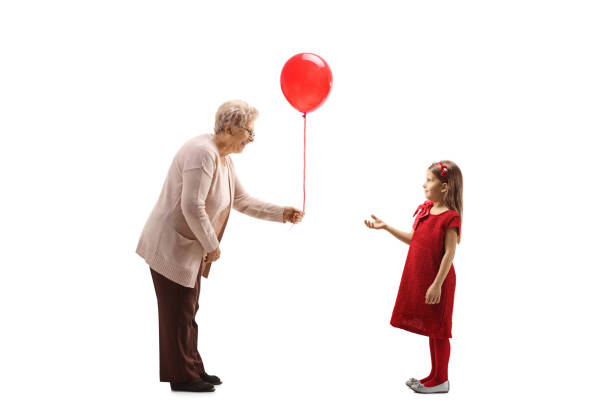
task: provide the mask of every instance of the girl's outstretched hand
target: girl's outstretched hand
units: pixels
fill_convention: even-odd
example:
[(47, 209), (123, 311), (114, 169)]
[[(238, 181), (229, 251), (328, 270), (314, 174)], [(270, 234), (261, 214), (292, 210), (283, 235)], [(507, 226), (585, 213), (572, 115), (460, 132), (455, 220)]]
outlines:
[(372, 214), (371, 216), (374, 220), (374, 223), (370, 220), (364, 220), (365, 225), (370, 228), (375, 229), (383, 229), (387, 227), (387, 224)]

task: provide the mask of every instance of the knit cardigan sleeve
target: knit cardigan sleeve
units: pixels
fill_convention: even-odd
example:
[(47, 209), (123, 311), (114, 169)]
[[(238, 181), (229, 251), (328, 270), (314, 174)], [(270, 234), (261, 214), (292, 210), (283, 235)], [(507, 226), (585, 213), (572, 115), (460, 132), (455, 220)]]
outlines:
[(233, 208), (236, 210), (252, 217), (270, 221), (283, 222), (283, 217), (284, 207), (265, 202), (249, 195), (245, 190), (234, 171), (234, 195)]
[(215, 233), (214, 229), (206, 212), (205, 202), (212, 182), (214, 171), (214, 162), (205, 159), (200, 167), (183, 170), (182, 175), (182, 180), (181, 209), (189, 227), (203, 248), (209, 253), (219, 247), (219, 242)]

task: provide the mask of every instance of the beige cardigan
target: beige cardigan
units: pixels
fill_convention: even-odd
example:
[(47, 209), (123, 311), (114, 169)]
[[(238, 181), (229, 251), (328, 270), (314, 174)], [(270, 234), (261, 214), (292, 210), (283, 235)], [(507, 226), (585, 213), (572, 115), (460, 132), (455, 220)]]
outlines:
[[(221, 189), (228, 189), (227, 182), (220, 177), (216, 167), (221, 165), (219, 152), (212, 134), (204, 134), (187, 141), (176, 154), (170, 167), (159, 198), (143, 229), (136, 251), (148, 264), (151, 268), (174, 282), (187, 287), (194, 287), (204, 253), (212, 251), (218, 247), (227, 222), (227, 217), (218, 236), (215, 232), (212, 223), (219, 224), (218, 218), (227, 207), (223, 208), (219, 198)], [(264, 202), (248, 195), (237, 178), (232, 161), (228, 154), (226, 162), (229, 173), (230, 206), (235, 209), (250, 216), (270, 221), (283, 222), (283, 207)], [(204, 266), (202, 273), (207, 278), (211, 263)]]

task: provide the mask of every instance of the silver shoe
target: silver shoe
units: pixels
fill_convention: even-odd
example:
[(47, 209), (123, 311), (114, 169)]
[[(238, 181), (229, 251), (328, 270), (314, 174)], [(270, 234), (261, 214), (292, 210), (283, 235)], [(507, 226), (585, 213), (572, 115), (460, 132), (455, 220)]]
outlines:
[(419, 382), (409, 385), (410, 388), (417, 393), (427, 394), (440, 393), (448, 393), (450, 388), (450, 384), (448, 380), (436, 386), (431, 387), (427, 387)]
[(406, 385), (410, 387), (410, 385), (421, 382), (417, 379), (412, 377), (404, 383), (406, 384)]

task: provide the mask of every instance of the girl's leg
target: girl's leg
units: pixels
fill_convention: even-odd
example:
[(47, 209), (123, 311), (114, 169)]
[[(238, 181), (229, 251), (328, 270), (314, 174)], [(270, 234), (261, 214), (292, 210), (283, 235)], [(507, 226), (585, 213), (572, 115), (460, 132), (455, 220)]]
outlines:
[(430, 337), (429, 338), (429, 343), (431, 362), (431, 369), (430, 374), (426, 377), (418, 381), (422, 382), (420, 383), (425, 383), (425, 382), (430, 380), (431, 379), (435, 376), (436, 362), (435, 348), (434, 343), (434, 339)]
[(433, 377), (422, 384), (427, 387), (430, 387), (438, 385), (448, 380), (448, 364), (450, 356), (450, 342), (448, 338), (442, 339), (433, 339), (433, 343), (435, 351), (435, 364), (436, 368)]

